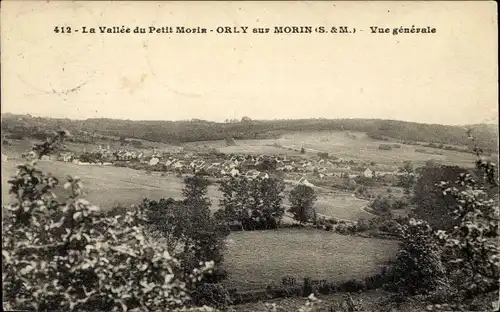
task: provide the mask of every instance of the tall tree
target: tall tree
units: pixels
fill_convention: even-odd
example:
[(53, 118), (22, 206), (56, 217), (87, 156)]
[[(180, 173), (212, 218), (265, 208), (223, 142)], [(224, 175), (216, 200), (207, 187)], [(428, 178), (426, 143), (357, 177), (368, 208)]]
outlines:
[(210, 200), (207, 196), (209, 183), (208, 179), (201, 175), (197, 174), (191, 176), (187, 176), (184, 180), (184, 188), (181, 193), (185, 196), (184, 203), (185, 207), (190, 210), (193, 218), (197, 218), (206, 219), (210, 217), (210, 210), (211, 204)]
[(242, 229), (246, 230), (265, 229), (276, 228), (280, 222), (284, 212), (282, 204), (284, 185), (283, 181), (275, 177), (250, 179), (246, 177), (232, 177), (220, 182), (220, 191), (224, 194), (220, 202), (223, 210), (217, 213), (218, 217), (226, 220), (240, 223)]
[(291, 203), (290, 211), (293, 215), (295, 220), (299, 221), (301, 224), (309, 222), (315, 219), (316, 215), (314, 204), (317, 199), (314, 189), (306, 185), (301, 184), (295, 187), (290, 193), (289, 199)]
[(403, 174), (400, 178), (400, 182), (402, 187), (404, 188), (405, 194), (409, 195), (414, 184), (415, 180), (415, 172), (414, 167), (411, 161), (404, 161), (403, 166), (399, 168), (399, 171), (403, 173)]
[(215, 264), (214, 274), (205, 277), (205, 280), (213, 282), (223, 278), (225, 274), (222, 268), (223, 254), (225, 247), (225, 239), (229, 233), (227, 227), (210, 215), (210, 201), (207, 196), (209, 182), (205, 177), (197, 175), (185, 177), (185, 186), (183, 190), (184, 200), (176, 201), (172, 199), (162, 199), (158, 202), (149, 200), (144, 201), (142, 205), (148, 213), (148, 220), (167, 240), (170, 248), (177, 248), (181, 258), (184, 272), (188, 274), (199, 265), (198, 263), (210, 258)]

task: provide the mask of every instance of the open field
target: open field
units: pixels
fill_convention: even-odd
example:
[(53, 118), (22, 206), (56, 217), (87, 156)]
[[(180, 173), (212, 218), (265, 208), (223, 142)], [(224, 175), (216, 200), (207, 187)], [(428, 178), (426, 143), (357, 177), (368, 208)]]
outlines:
[(204, 147), (215, 148), (224, 153), (248, 154), (252, 155), (265, 154), (269, 155), (278, 154), (282, 154), (290, 156), (301, 156), (300, 151), (291, 150), (287, 150), (276, 145), (279, 140), (273, 139), (259, 139), (257, 140), (235, 140), (236, 145), (232, 146), (227, 146), (225, 141), (221, 140), (215, 141), (205, 141), (185, 143), (184, 146), (189, 147), (198, 147), (196, 148)]
[(376, 273), (379, 266), (392, 257), (397, 249), (397, 242), (393, 241), (340, 235), (332, 232), (319, 231), (311, 229), (280, 229), (276, 231), (233, 232), (229, 235), (225, 264), (229, 272), (227, 284), (232, 287), (237, 287), (245, 290), (264, 287), (273, 282), (279, 284), (282, 278), (287, 275), (295, 277), (299, 281), (306, 276), (315, 279), (343, 280), (365, 277)]
[(428, 159), (434, 159), (443, 164), (471, 164), (475, 157), (471, 154), (460, 152), (429, 148), (425, 148), (426, 150), (440, 152), (444, 155), (432, 155), (415, 152), (416, 146), (400, 144), (402, 148), (395, 148), (387, 151), (378, 149), (380, 144), (387, 144), (391, 142), (377, 141), (370, 138), (364, 133), (350, 132), (298, 132), (283, 136), (278, 142), (284, 146), (298, 147), (303, 146), (311, 152), (327, 152), (334, 156), (349, 159), (386, 164), (392, 164), (408, 160), (422, 166)]
[[(126, 168), (107, 166), (84, 166), (61, 162), (49, 162), (39, 161), (39, 168), (46, 172), (50, 173), (61, 181), (67, 175), (77, 176), (82, 179), (84, 187), (86, 193), (85, 198), (105, 209), (111, 208), (119, 204), (124, 205), (136, 204), (146, 197), (157, 200), (164, 197), (169, 197), (180, 198), (183, 186), (182, 182), (179, 178), (172, 176), (159, 177), (159, 176), (148, 175), (141, 171)], [(9, 186), (7, 182), (11, 176), (15, 173), (15, 167), (19, 161), (13, 160), (9, 160), (2, 163), (2, 202), (5, 203), (7, 198)], [(210, 187), (208, 195), (213, 199), (218, 198), (218, 192), (214, 187)]]

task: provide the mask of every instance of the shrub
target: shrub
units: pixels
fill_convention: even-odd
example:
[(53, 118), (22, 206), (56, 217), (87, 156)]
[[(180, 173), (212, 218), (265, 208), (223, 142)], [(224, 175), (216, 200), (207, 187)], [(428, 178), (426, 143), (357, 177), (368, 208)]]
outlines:
[(296, 284), (296, 278), (292, 276), (286, 276), (282, 278), (282, 284), (285, 286), (295, 286)]
[(352, 279), (342, 283), (338, 286), (339, 290), (343, 292), (357, 292), (365, 290), (366, 287), (363, 281), (359, 281), (354, 279)]
[(347, 229), (347, 225), (344, 223), (341, 223), (337, 224), (337, 225), (335, 229), (336, 232), (340, 234), (347, 234), (348, 230)]
[(363, 232), (368, 230), (369, 229), (369, 225), (367, 221), (363, 218), (361, 218), (358, 220), (357, 227), (359, 232)]
[(219, 284), (206, 283), (199, 285), (193, 293), (192, 298), (193, 303), (197, 306), (207, 306), (219, 309), (225, 309), (232, 304), (231, 296), (229, 292), (223, 285)]
[(359, 229), (357, 225), (355, 224), (349, 224), (346, 229), (348, 234), (353, 234), (357, 233)]
[(443, 250), (434, 234), (432, 229), (426, 222), (410, 219), (408, 224), (402, 226), (401, 235), (402, 242), (395, 261), (392, 268), (395, 280), (391, 287), (399, 292), (410, 295), (425, 293), (435, 290), (442, 283), (446, 276), (446, 270), (441, 258)]
[(320, 157), (322, 159), (327, 159), (329, 158), (329, 154), (326, 152), (319, 152), (317, 153), (318, 157)]
[(310, 294), (313, 293), (313, 289), (312, 282), (310, 278), (304, 278), (303, 286), (302, 291), (302, 296), (306, 297)]
[(387, 219), (383, 221), (378, 225), (378, 229), (381, 231), (386, 232), (393, 234), (400, 234), (401, 226), (397, 221), (391, 219)]
[(354, 299), (350, 294), (346, 294), (342, 300), (330, 305), (329, 310), (330, 311), (339, 311), (352, 312), (363, 311), (367, 311), (364, 307), (361, 299)]
[(329, 219), (326, 221), (333, 225), (337, 224), (338, 222), (339, 221), (335, 218), (333, 217)]
[(389, 144), (380, 144), (379, 147), (380, 150), (392, 150), (392, 146)]

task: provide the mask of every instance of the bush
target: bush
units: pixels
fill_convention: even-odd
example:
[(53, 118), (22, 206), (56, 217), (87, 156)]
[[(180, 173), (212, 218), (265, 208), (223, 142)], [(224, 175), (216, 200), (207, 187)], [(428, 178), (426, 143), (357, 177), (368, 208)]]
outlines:
[(430, 292), (436, 289), (442, 283), (446, 276), (446, 270), (441, 258), (443, 250), (434, 234), (432, 228), (425, 222), (411, 219), (407, 225), (403, 225), (401, 238), (402, 238), (401, 246), (394, 263), (392, 269), (395, 279), (394, 283), (390, 286), (397, 291), (409, 295), (413, 295)]
[(338, 222), (339, 221), (335, 218), (333, 217), (329, 219), (326, 221), (333, 225), (337, 224)]
[(326, 152), (319, 152), (317, 153), (318, 157), (320, 157), (322, 159), (327, 159), (329, 158), (329, 154)]
[(379, 147), (380, 150), (392, 150), (392, 145), (388, 144), (380, 144)]
[(338, 286), (339, 290), (343, 292), (356, 292), (363, 291), (367, 288), (366, 287), (363, 281), (359, 281), (354, 279), (352, 279), (342, 283)]
[(294, 286), (298, 283), (296, 283), (296, 278), (292, 276), (286, 276), (282, 278), (282, 284), (285, 286)]
[(378, 229), (383, 232), (385, 232), (393, 234), (399, 234), (401, 229), (401, 225), (396, 221), (391, 219), (386, 219), (388, 220), (380, 221), (382, 222), (378, 225)]
[(353, 234), (357, 233), (359, 229), (357, 225), (355, 224), (349, 224), (347, 227), (347, 233), (352, 234)]
[(193, 303), (197, 306), (207, 306), (219, 309), (226, 309), (232, 302), (230, 294), (228, 290), (221, 284), (206, 283), (199, 285), (193, 293), (192, 298)]
[(345, 223), (341, 223), (337, 224), (337, 225), (335, 229), (337, 233), (342, 234), (347, 234), (348, 231), (347, 226)]
[(333, 292), (333, 288), (332, 285), (325, 280), (321, 280), (318, 287), (318, 293), (323, 295), (327, 295), (332, 293)]
[(313, 293), (313, 289), (312, 282), (310, 278), (304, 278), (303, 286), (302, 291), (302, 296), (305, 297), (306, 297), (312, 293)]
[(352, 312), (363, 311), (367, 311), (363, 305), (361, 299), (355, 299), (353, 298), (348, 294), (344, 296), (344, 298), (340, 301), (339, 301), (329, 306), (329, 311), (341, 311)]
[(369, 229), (369, 225), (367, 221), (363, 218), (361, 218), (358, 220), (357, 227), (359, 232), (364, 232), (368, 230)]

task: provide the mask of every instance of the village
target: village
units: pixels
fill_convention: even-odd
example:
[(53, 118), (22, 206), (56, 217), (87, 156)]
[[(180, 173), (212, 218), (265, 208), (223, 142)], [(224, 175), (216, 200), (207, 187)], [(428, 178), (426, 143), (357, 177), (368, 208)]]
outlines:
[[(327, 185), (340, 179), (350, 185), (356, 184), (355, 179), (381, 180), (391, 184), (397, 183), (398, 177), (405, 174), (396, 166), (378, 165), (373, 162), (367, 163), (339, 158), (323, 153), (316, 153), (303, 150), (304, 154), (298, 156), (282, 154), (275, 155), (259, 154), (255, 155), (245, 154), (227, 154), (221, 153), (214, 149), (193, 151), (187, 151), (182, 148), (176, 151), (162, 151), (158, 148), (153, 147), (140, 149), (131, 147), (118, 149), (113, 149), (109, 146), (98, 145), (95, 149), (78, 154), (74, 152), (61, 152), (56, 160), (86, 166), (92, 165), (128, 167), (133, 169), (144, 170), (149, 174), (156, 175), (174, 174), (180, 177), (184, 175), (196, 173), (212, 178), (217, 179), (227, 176), (237, 177), (242, 176), (249, 178), (268, 178), (270, 174), (280, 175), (287, 184), (302, 184), (310, 186), (321, 185)], [(46, 157), (45, 161), (54, 160)]]

